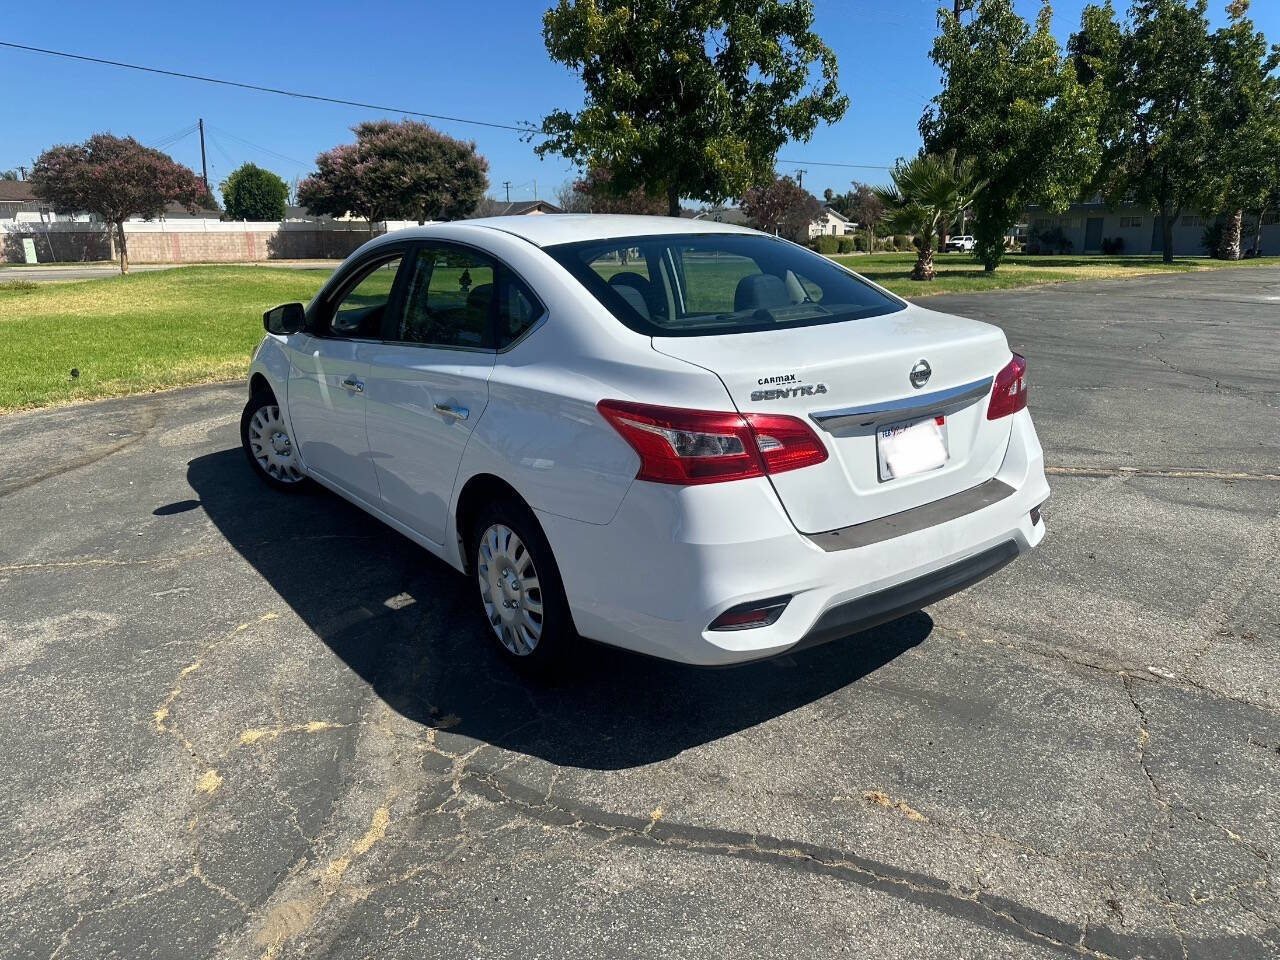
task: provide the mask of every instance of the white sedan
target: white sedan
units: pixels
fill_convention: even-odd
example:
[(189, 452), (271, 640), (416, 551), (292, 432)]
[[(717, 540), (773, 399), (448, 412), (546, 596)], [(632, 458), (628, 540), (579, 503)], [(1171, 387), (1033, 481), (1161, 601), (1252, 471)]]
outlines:
[(1049, 495), (1040, 447), (1027, 407), (1026, 365), (997, 327), (913, 306), (836, 264), (786, 240), (720, 223), (651, 217), (550, 215), (453, 222), (402, 231), (371, 240), (348, 258), (309, 305), (286, 304), (263, 315), (268, 333), (254, 355), (241, 435), (249, 461), (268, 484), (284, 491), (314, 481), (342, 496), (466, 574), (501, 650), (526, 665), (551, 662), (578, 636), (693, 664), (725, 664), (765, 657), (843, 636), (912, 612), (987, 576), (1043, 539), (1040, 508)]

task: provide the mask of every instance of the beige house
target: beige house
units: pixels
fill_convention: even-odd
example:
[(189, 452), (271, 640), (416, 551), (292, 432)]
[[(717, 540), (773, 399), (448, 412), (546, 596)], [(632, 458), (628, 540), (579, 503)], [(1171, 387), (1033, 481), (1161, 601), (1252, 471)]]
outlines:
[(826, 207), (820, 217), (809, 224), (808, 229), (807, 239), (812, 240), (820, 236), (826, 235), (839, 237), (853, 234), (856, 230), (856, 224), (849, 219), (830, 207)]

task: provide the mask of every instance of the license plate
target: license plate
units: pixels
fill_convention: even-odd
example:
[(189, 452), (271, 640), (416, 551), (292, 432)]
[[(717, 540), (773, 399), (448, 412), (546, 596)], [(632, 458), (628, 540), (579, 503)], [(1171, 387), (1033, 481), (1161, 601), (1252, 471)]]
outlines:
[(945, 416), (939, 415), (918, 420), (886, 425), (877, 429), (876, 437), (879, 480), (883, 481), (908, 477), (933, 470), (945, 465), (949, 457)]

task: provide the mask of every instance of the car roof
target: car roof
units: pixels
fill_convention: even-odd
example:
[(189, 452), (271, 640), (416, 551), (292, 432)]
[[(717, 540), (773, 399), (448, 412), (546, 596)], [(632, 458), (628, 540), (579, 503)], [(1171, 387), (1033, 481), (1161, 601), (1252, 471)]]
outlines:
[(545, 214), (541, 215), (505, 216), (456, 221), (398, 230), (385, 236), (401, 238), (441, 236), (443, 227), (472, 226), (504, 232), (524, 239), (540, 247), (572, 242), (643, 236), (700, 234), (759, 234), (745, 227), (714, 221), (672, 217), (600, 214)]

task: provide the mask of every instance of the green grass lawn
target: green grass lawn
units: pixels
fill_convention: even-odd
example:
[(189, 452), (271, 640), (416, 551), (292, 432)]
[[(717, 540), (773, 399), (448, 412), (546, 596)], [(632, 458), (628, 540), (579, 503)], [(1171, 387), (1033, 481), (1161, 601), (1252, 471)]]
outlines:
[[(241, 377), (245, 374), (251, 350), (262, 336), (261, 312), (281, 302), (310, 300), (330, 273), (329, 269), (293, 270), (252, 267), (197, 266), (86, 280), (46, 283), (0, 281), (0, 412)], [(954, 254), (937, 257), (939, 279), (927, 284), (909, 280), (914, 254), (881, 254), (833, 258), (901, 295), (915, 298), (936, 293), (993, 290), (1070, 280), (1120, 278), (1144, 274), (1280, 264), (1280, 257), (1231, 264), (1201, 258), (1180, 260), (1168, 267), (1156, 257), (1098, 257), (1010, 256), (994, 275), (988, 275), (968, 256)], [(740, 270), (726, 279), (724, 297), (729, 297)], [(723, 264), (690, 264), (690, 269), (722, 269)]]
[[(49, 283), (0, 283), (0, 411), (125, 394), (245, 376), (251, 351), (263, 335), (261, 312), (284, 301), (309, 301), (329, 275), (329, 270), (291, 270), (248, 267), (189, 267), (97, 279)], [(69, 376), (73, 367), (81, 372), (77, 379)]]
[(1272, 257), (1233, 262), (1199, 258), (1181, 258), (1166, 266), (1158, 256), (1096, 256), (1008, 255), (994, 274), (986, 274), (973, 256), (956, 253), (935, 255), (937, 278), (929, 282), (912, 281), (909, 276), (916, 260), (915, 253), (888, 253), (868, 255), (839, 255), (831, 258), (901, 296), (911, 298), (947, 293), (988, 291), (1075, 280), (1127, 278), (1140, 275), (1280, 264), (1280, 258)]

